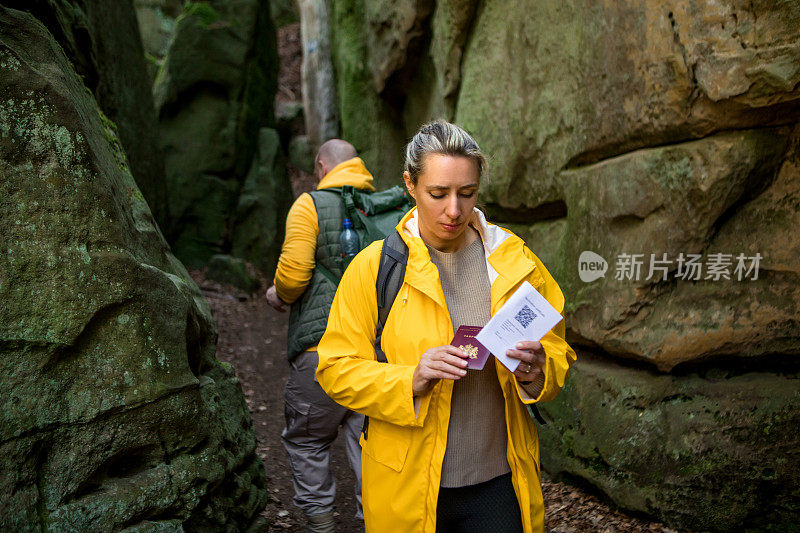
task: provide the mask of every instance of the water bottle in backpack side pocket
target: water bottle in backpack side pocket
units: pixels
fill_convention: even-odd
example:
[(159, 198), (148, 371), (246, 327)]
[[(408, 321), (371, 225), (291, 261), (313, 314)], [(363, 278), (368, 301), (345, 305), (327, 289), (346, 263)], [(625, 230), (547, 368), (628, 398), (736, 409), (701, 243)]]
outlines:
[(353, 227), (352, 221), (348, 218), (344, 218), (343, 225), (344, 229), (340, 235), (340, 241), (342, 249), (342, 256), (344, 259), (345, 268), (360, 250), (359, 238)]

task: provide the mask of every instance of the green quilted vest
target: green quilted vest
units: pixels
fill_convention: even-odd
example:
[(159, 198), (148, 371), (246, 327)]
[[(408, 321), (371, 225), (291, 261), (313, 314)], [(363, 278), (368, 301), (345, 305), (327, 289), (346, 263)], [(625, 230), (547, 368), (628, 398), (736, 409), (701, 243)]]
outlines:
[(287, 355), (290, 362), (298, 355), (309, 348), (319, 343), (325, 331), (328, 317), (338, 283), (344, 271), (345, 264), (341, 254), (340, 235), (342, 231), (345, 210), (340, 194), (320, 189), (309, 193), (314, 201), (318, 220), (319, 232), (317, 240), (315, 259), (316, 265), (309, 284), (301, 297), (292, 304), (289, 321)]

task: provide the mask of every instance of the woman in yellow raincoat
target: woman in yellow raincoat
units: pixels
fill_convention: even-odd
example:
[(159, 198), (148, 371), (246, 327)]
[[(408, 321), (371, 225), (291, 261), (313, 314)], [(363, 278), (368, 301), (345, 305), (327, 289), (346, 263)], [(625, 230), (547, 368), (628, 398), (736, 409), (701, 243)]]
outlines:
[(542, 532), (544, 527), (537, 431), (525, 405), (555, 398), (577, 356), (565, 341), (563, 320), (538, 342), (523, 342), (506, 354), (521, 361), (514, 374), (491, 357), (481, 371), (466, 370), (465, 353), (449, 344), (459, 325), (483, 326), (525, 280), (531, 283), (562, 315), (564, 306), (563, 294), (540, 260), (512, 233), (488, 222), (474, 204), (485, 160), (474, 140), (463, 129), (441, 120), (423, 126), (407, 146), (404, 180), (417, 205), (396, 227), (410, 250), (405, 277), (387, 319), (380, 343), (388, 362), (378, 363), (373, 346), (378, 315), (375, 284), (382, 242), (374, 242), (355, 257), (342, 278), (329, 317), (326, 333), (319, 345), (318, 382), (335, 401), (369, 417), (368, 433), (361, 438), (363, 510), (367, 532), (504, 531)]

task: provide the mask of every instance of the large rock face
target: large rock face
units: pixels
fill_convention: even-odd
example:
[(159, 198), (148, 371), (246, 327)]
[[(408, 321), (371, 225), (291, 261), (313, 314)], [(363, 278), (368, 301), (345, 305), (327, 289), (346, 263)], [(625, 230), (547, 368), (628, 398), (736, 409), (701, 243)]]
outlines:
[(216, 334), (209, 310), (183, 266), (172, 256), (131, 174), (112, 124), (104, 115), (48, 31), (29, 14), (0, 7), (0, 83), (4, 100), (0, 112), (0, 217), (3, 221), (0, 280), (0, 454), (4, 459), (0, 467), (0, 529), (17, 531), (202, 530), (245, 530), (266, 502), (263, 467), (255, 452), (255, 438), (241, 389), (231, 367), (214, 359)]
[(292, 201), (291, 191), (287, 186), (288, 180), (286, 162), (282, 152), (278, 132), (270, 128), (262, 128), (258, 134), (258, 148), (247, 176), (241, 189), (235, 214), (235, 224), (232, 239), (232, 253), (238, 257), (250, 259), (262, 272), (269, 273), (274, 270), (276, 260), (280, 253), (285, 218), (286, 208)]
[(797, 523), (797, 495), (790, 492), (800, 486), (800, 441), (796, 429), (800, 423), (800, 393), (796, 375), (777, 374), (766, 368), (707, 370), (676, 376), (659, 374), (618, 365), (587, 356), (575, 367), (556, 401), (543, 405), (542, 412), (551, 422), (539, 428), (543, 463), (549, 470), (567, 472), (591, 481), (625, 507), (647, 513), (672, 516), (672, 523), (691, 524), (697, 530), (741, 531), (744, 524), (759, 531)]
[(87, 86), (93, 93), (105, 115), (114, 122), (131, 171), (155, 218), (164, 231), (168, 231), (170, 219), (167, 209), (164, 162), (157, 140), (157, 121), (137, 21), (131, 0), (108, 2), (101, 0), (3, 0), (0, 4), (29, 12), (45, 25), (56, 39)]
[[(171, 238), (176, 256), (191, 268), (203, 265), (215, 254), (229, 252), (232, 248), (254, 250), (259, 248), (237, 242), (237, 236), (249, 231), (236, 228), (239, 222), (236, 214), (243, 211), (241, 204), (265, 188), (254, 188), (248, 178), (263, 164), (264, 150), (279, 150), (277, 137), (259, 135), (260, 128), (275, 126), (273, 102), (277, 85), (277, 60), (276, 35), (267, 3), (254, 0), (216, 0), (209, 2), (187, 2), (175, 23), (174, 33), (155, 81), (154, 94), (158, 113), (162, 148), (166, 157), (167, 184), (171, 215), (176, 220)], [(285, 170), (270, 174), (274, 196), (258, 200), (263, 204), (274, 203), (275, 209), (262, 219), (262, 238), (269, 244), (281, 235), (291, 197), (290, 188)], [(269, 275), (278, 257), (274, 250), (267, 255), (244, 255)], [(263, 146), (270, 141), (276, 142), (274, 149)]]
[[(410, 0), (401, 2), (338, 0), (332, 6), (333, 51), (343, 136), (354, 142), (381, 185), (395, 184), (402, 173), (402, 145), (423, 122), (442, 115), (471, 130), (491, 161), (481, 193), (489, 217), (521, 234), (553, 273), (565, 292), (568, 335), (575, 347), (591, 350), (612, 375), (620, 361), (650, 369), (630, 371), (646, 384), (652, 369), (677, 389), (693, 386), (686, 374), (696, 368), (760, 369), (759, 386), (786, 392), (786, 380), (795, 385), (800, 342), (800, 245), (795, 229), (800, 221), (800, 127), (800, 3), (789, 1), (761, 2), (693, 0), (606, 2), (507, 0), (475, 3), (458, 0)], [(548, 439), (550, 471), (581, 476), (605, 490), (615, 501), (680, 526), (727, 529), (726, 514), (756, 525), (760, 499), (743, 516), (736, 498), (713, 499), (719, 510), (700, 518), (698, 508), (726, 483), (739, 486), (749, 483), (748, 470), (733, 471), (727, 480), (710, 472), (694, 449), (714, 445), (722, 434), (766, 464), (781, 462), (800, 469), (799, 457), (780, 451), (797, 444), (792, 435), (778, 433), (776, 446), (767, 446), (713, 416), (693, 443), (676, 441), (674, 450), (655, 445), (647, 451), (666, 472), (668, 455), (678, 450), (686, 468), (669, 480), (645, 480), (634, 471), (643, 463), (617, 461), (603, 473), (568, 458), (568, 446)], [(789, 478), (777, 476), (770, 506), (784, 523), (800, 509)], [(562, 400), (574, 410), (594, 411), (593, 398), (578, 391), (594, 387), (588, 373), (576, 370)], [(730, 412), (754, 426), (771, 416), (762, 403), (731, 403)], [(604, 437), (583, 418), (568, 419), (561, 409), (554, 413), (559, 428), (570, 424), (590, 442)], [(606, 262), (605, 276), (585, 282), (578, 271), (583, 252), (594, 252), (598, 269)], [(619, 453), (639, 457), (634, 439), (618, 438)], [(631, 486), (606, 482), (610, 472), (630, 480)], [(775, 405), (796, 406), (796, 398), (783, 393)], [(632, 498), (631, 493), (663, 493), (669, 497)], [(624, 396), (616, 379), (603, 386)], [(692, 258), (703, 268), (699, 274), (685, 263)], [(714, 394), (733, 394), (734, 387), (720, 387)], [(692, 409), (680, 403), (674, 408), (688, 416)], [(676, 512), (683, 501), (688, 512)]]
[(330, 6), (332, 41), (332, 53), (337, 80), (337, 94), (342, 137), (353, 144), (379, 184), (385, 186), (399, 184), (402, 177), (402, 165), (401, 152), (405, 132), (398, 128), (400, 107), (381, 97), (373, 87), (373, 76), (369, 68), (369, 26), (365, 26), (365, 4), (363, 0), (338, 0)]

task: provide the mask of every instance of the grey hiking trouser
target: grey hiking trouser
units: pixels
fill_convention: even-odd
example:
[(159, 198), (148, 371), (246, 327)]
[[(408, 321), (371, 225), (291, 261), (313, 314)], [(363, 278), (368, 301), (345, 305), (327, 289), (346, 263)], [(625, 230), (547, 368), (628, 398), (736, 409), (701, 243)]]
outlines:
[(307, 515), (322, 514), (333, 510), (336, 483), (330, 468), (330, 448), (337, 435), (340, 424), (344, 430), (346, 452), (349, 464), (355, 475), (356, 517), (363, 518), (361, 499), (361, 450), (359, 439), (365, 417), (341, 406), (328, 397), (315, 379), (318, 357), (317, 353), (306, 351), (297, 356), (292, 363), (284, 394), (286, 426), (281, 435), (284, 446), (288, 454), (292, 471), (295, 494), (293, 503)]

